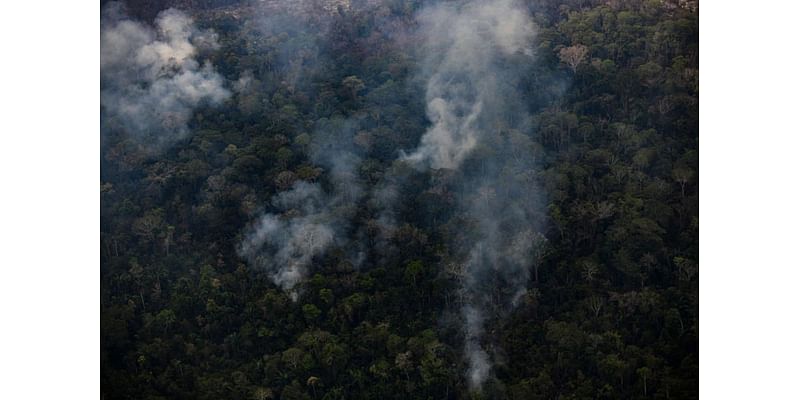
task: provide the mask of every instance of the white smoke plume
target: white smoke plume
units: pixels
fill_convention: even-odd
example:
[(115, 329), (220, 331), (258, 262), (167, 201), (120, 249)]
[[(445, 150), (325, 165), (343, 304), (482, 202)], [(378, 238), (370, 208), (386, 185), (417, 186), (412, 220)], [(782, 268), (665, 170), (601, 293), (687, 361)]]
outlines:
[(425, 165), (434, 168), (457, 168), (463, 160), (474, 148), (482, 135), (491, 134), (486, 128), (486, 117), (497, 112), (507, 101), (500, 87), (497, 64), (498, 58), (518, 53), (531, 55), (530, 47), (534, 34), (534, 26), (524, 11), (516, 7), (512, 0), (495, 0), (491, 1), (473, 1), (466, 3), (445, 3), (423, 11), (419, 16), (420, 25), (427, 42), (425, 49), (428, 55), (425, 68), (428, 72), (426, 94), (428, 118), (434, 123), (423, 136), (419, 147), (405, 158), (417, 165)]
[(240, 253), (258, 265), (270, 271), (273, 282), (296, 296), (296, 292), (290, 292), (307, 275), (307, 269), (314, 257), (322, 254), (334, 240), (334, 231), (328, 205), (330, 200), (318, 185), (300, 181), (295, 184), (291, 190), (277, 194), (273, 200), (274, 206), (285, 214), (266, 214), (261, 218), (247, 235), (240, 248)]
[(350, 262), (357, 266), (363, 256), (359, 243), (347, 243), (348, 231), (356, 211), (356, 204), (363, 197), (364, 192), (356, 176), (356, 170), (361, 160), (353, 145), (354, 123), (348, 120), (323, 120), (318, 125), (313, 137), (311, 156), (313, 161), (326, 169), (329, 189), (325, 189), (322, 183), (296, 182), (292, 188), (273, 197), (272, 204), (276, 212), (265, 214), (245, 233), (245, 237), (239, 249), (239, 253), (257, 267), (268, 271), (273, 282), (285, 290), (295, 301), (299, 294), (296, 286), (305, 279), (315, 257), (321, 256), (332, 246), (353, 246)]
[(154, 28), (128, 18), (119, 3), (110, 3), (104, 7), (101, 22), (101, 102), (104, 118), (152, 151), (158, 150), (188, 135), (188, 124), (194, 109), (203, 104), (218, 105), (232, 95), (223, 85), (223, 79), (209, 62), (202, 64), (196, 59), (200, 49), (213, 50), (218, 46), (214, 32), (198, 30), (190, 17), (178, 10), (170, 9), (163, 11), (157, 16)]
[(536, 187), (530, 174), (534, 167), (530, 150), (534, 144), (524, 132), (528, 130), (528, 116), (517, 83), (524, 72), (524, 65), (531, 65), (535, 27), (527, 12), (511, 0), (471, 1), (441, 3), (421, 11), (418, 16), (420, 32), (425, 37), (425, 59), (421, 73), (426, 83), (426, 108), (431, 125), (414, 151), (400, 157), (420, 170), (443, 169), (455, 170), (452, 186), (459, 190), (459, 208), (469, 221), (469, 226), (454, 234), (453, 258), (462, 265), (464, 276), (462, 283), (465, 356), (468, 366), (466, 377), (471, 390), (480, 390), (490, 375), (493, 363), (490, 348), (486, 347), (486, 325), (495, 321), (512, 308), (525, 291), (532, 259), (533, 231), (540, 217)]

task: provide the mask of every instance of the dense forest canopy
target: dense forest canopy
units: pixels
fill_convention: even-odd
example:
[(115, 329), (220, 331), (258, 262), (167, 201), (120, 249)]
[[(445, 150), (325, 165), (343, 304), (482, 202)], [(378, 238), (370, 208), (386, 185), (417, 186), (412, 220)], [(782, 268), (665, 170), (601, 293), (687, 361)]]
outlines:
[(698, 5), (688, 0), (411, 0), (133, 0), (101, 3), (101, 391), (103, 399), (540, 399), (697, 398), (698, 378)]

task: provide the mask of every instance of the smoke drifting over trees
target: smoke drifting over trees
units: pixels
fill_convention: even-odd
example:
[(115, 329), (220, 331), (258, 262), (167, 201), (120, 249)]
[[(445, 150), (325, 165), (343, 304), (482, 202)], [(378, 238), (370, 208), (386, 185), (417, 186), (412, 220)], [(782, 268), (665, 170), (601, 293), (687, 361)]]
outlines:
[[(534, 167), (534, 158), (514, 156), (532, 147), (529, 121), (517, 83), (534, 56), (531, 47), (536, 29), (526, 12), (510, 0), (441, 3), (422, 9), (416, 14), (417, 30), (414, 34), (424, 44), (418, 76), (425, 81), (425, 97), (430, 125), (414, 152), (399, 158), (421, 172), (445, 169), (453, 172), (447, 183), (457, 195), (457, 208), (466, 215), (465, 227), (452, 238), (453, 257), (441, 263), (462, 263), (465, 277), (462, 288), (466, 301), (462, 308), (465, 355), (469, 365), (466, 375), (472, 388), (478, 390), (491, 373), (491, 357), (483, 347), (485, 324), (504, 315), (525, 291), (529, 273), (534, 235), (541, 218), (539, 193), (530, 174)], [(382, 200), (377, 222), (382, 233), (392, 231), (396, 223), (393, 217), (398, 178), (390, 170), (374, 188), (363, 189), (354, 175), (362, 160), (353, 149), (354, 129), (346, 122), (340, 126), (318, 129), (313, 133), (312, 160), (327, 170), (330, 176), (328, 193), (318, 184), (298, 183), (289, 191), (276, 195), (272, 202), (285, 214), (265, 214), (245, 238), (240, 252), (254, 264), (271, 271), (273, 282), (296, 295), (293, 289), (307, 276), (310, 263), (333, 244), (359, 249), (360, 255), (367, 246), (367, 233), (350, 231), (353, 208), (369, 190), (371, 198)], [(352, 98), (365, 85), (353, 75), (342, 81)], [(361, 257), (356, 255), (354, 264), (359, 265)]]
[(104, 5), (101, 22), (101, 163), (102, 393), (108, 399), (159, 398), (194, 399), (242, 398), (375, 399), (693, 398), (697, 359), (697, 85), (696, 12), (662, 3), (542, 0), (210, 0), (128, 1), (129, 15), (118, 2)]
[[(422, 34), (426, 40), (423, 75), (427, 80), (426, 89), (427, 111), (432, 125), (423, 136), (419, 147), (404, 158), (417, 167), (459, 169), (452, 184), (457, 187), (458, 203), (473, 229), (463, 229), (453, 241), (457, 262), (463, 263), (466, 303), (463, 307), (465, 350), (469, 365), (467, 375), (470, 386), (477, 390), (489, 376), (492, 361), (482, 345), (486, 322), (505, 313), (525, 291), (530, 267), (534, 233), (541, 216), (538, 210), (540, 196), (530, 174), (535, 160), (530, 157), (514, 157), (515, 149), (531, 149), (530, 127), (517, 83), (524, 72), (523, 65), (530, 65), (535, 28), (526, 12), (510, 0), (443, 3), (421, 11), (418, 17)], [(473, 165), (462, 168), (466, 159)]]
[[(329, 190), (324, 189), (320, 183), (297, 181), (291, 189), (276, 195), (272, 201), (274, 207), (284, 214), (266, 213), (246, 234), (239, 252), (256, 266), (267, 270), (276, 284), (292, 293), (293, 298), (297, 299), (297, 293), (292, 289), (307, 276), (309, 266), (315, 257), (322, 255), (333, 243), (347, 247), (350, 223), (355, 213), (355, 205), (364, 194), (356, 178), (356, 169), (361, 160), (352, 145), (354, 123), (347, 120), (321, 121), (313, 137), (311, 156), (314, 161), (328, 170)], [(351, 259), (357, 265), (361, 255), (357, 251)], [(361, 247), (356, 243), (356, 249)]]
[(208, 62), (202, 64), (196, 59), (199, 49), (213, 50), (218, 47), (214, 32), (197, 30), (190, 17), (178, 10), (168, 9), (158, 14), (154, 28), (129, 19), (120, 3), (110, 3), (104, 7), (101, 23), (101, 102), (108, 124), (117, 124), (135, 140), (151, 150), (156, 151), (186, 136), (188, 132), (187, 124), (195, 108), (202, 104), (218, 105), (231, 96), (225, 87), (223, 79)]

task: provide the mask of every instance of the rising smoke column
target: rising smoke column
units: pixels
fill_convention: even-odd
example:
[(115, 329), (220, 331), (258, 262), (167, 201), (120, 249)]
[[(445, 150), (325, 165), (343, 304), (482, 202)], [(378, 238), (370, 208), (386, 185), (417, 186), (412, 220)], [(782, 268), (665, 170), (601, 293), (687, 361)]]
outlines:
[(474, 148), (482, 136), (490, 134), (485, 125), (492, 122), (488, 115), (502, 113), (504, 107), (518, 108), (515, 103), (520, 100), (504, 98), (508, 94), (499, 79), (513, 79), (513, 71), (506, 71), (503, 66), (509, 56), (516, 53), (531, 54), (529, 47), (534, 35), (534, 27), (523, 10), (514, 7), (512, 0), (496, 0), (487, 2), (475, 1), (467, 3), (446, 3), (423, 10), (418, 16), (421, 32), (427, 42), (425, 48), (427, 55), (423, 63), (423, 74), (427, 80), (426, 91), (427, 115), (433, 124), (424, 135), (418, 148), (404, 158), (421, 166), (456, 169)]
[(132, 138), (151, 151), (156, 151), (188, 135), (187, 125), (194, 109), (203, 104), (218, 105), (232, 95), (223, 85), (223, 79), (209, 62), (202, 64), (196, 59), (200, 50), (212, 50), (218, 47), (214, 32), (198, 30), (189, 16), (173, 8), (160, 12), (153, 27), (131, 20), (125, 13), (120, 3), (113, 2), (104, 7), (101, 23), (101, 102), (104, 118), (121, 127)]
[(461, 311), (464, 323), (465, 355), (468, 364), (467, 379), (472, 390), (479, 390), (491, 372), (492, 358), (484, 342), (487, 324), (510, 310), (526, 290), (536, 225), (541, 218), (537, 192), (533, 177), (532, 142), (524, 132), (529, 130), (528, 117), (517, 85), (532, 57), (531, 45), (535, 34), (535, 28), (528, 15), (511, 0), (474, 1), (439, 4), (421, 11), (418, 16), (421, 35), (425, 37), (424, 58), (421, 74), (426, 83), (426, 110), (431, 124), (416, 149), (401, 157), (420, 170), (454, 169), (454, 186), (459, 193), (459, 210), (470, 222), (453, 239), (453, 257), (461, 270), (464, 304)]
[[(354, 138), (364, 122), (362, 116), (336, 117), (318, 119), (310, 134), (309, 159), (324, 170), (323, 178), (316, 182), (298, 181), (289, 189), (273, 196), (264, 214), (246, 228), (237, 252), (253, 267), (266, 271), (272, 281), (297, 301), (301, 284), (307, 278), (315, 260), (333, 248), (341, 249), (353, 266), (358, 266), (364, 259), (365, 247), (362, 235), (352, 231), (358, 205), (367, 194), (357, 176), (359, 166), (363, 160), (362, 149), (354, 144)], [(270, 41), (256, 41), (247, 45), (276, 56), (271, 62), (272, 78), (290, 92), (307, 90), (313, 83), (319, 68), (325, 68), (331, 60), (321, 54), (321, 38), (326, 38), (333, 20), (338, 13), (311, 0), (302, 0), (291, 2), (277, 2), (261, 5), (242, 22), (246, 30), (268, 37)], [(240, 94), (252, 90), (253, 71), (243, 75), (233, 88)], [(297, 129), (304, 131), (308, 128), (304, 126)]]
[(311, 145), (311, 157), (314, 162), (326, 169), (328, 185), (299, 181), (290, 189), (274, 196), (272, 202), (273, 212), (266, 213), (245, 232), (245, 237), (239, 248), (239, 254), (248, 260), (251, 264), (268, 272), (273, 282), (288, 292), (295, 301), (298, 296), (296, 286), (305, 279), (314, 257), (321, 256), (333, 245), (347, 248), (351, 263), (356, 265), (361, 261), (363, 250), (358, 242), (348, 243), (346, 239), (356, 212), (356, 205), (365, 194), (355, 174), (362, 159), (352, 142), (357, 123), (350, 120), (335, 119), (318, 121)]

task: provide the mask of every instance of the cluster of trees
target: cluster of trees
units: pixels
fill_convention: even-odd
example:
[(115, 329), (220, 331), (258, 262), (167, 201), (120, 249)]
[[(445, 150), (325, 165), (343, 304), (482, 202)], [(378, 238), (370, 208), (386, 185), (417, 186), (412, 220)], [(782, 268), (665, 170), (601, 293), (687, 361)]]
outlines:
[[(698, 384), (698, 14), (692, 2), (646, 1), (542, 0), (528, 3), (539, 30), (536, 40), (537, 61), (523, 83), (534, 124), (529, 134), (537, 144), (519, 155), (539, 159), (539, 168), (530, 172), (544, 191), (548, 224), (541, 234), (528, 292), (503, 325), (489, 327), (492, 347), (505, 356), (482, 392), (468, 392), (464, 377), (463, 338), (458, 328), (458, 270), (439, 262), (448, 251), (447, 233), (462, 217), (448, 207), (452, 195), (436, 176), (409, 173), (398, 202), (400, 225), (381, 254), (373, 254), (357, 269), (338, 248), (316, 260), (296, 302), (236, 253), (245, 226), (280, 192), (299, 180), (325, 182), (327, 172), (309, 159), (311, 136), (318, 120), (342, 117), (365, 121), (353, 141), (365, 152), (357, 176), (368, 187), (396, 168), (397, 150), (413, 148), (426, 128), (423, 83), (415, 75), (414, 15), (422, 1), (357, 2), (326, 17), (278, 15), (243, 18), (230, 12), (197, 11), (197, 23), (219, 33), (220, 48), (206, 56), (229, 82), (237, 82), (234, 96), (221, 107), (196, 109), (189, 137), (156, 157), (122, 132), (104, 132), (101, 162), (101, 391), (105, 399), (338, 399), (475, 398), (538, 399), (696, 398)], [(367, 211), (358, 214), (353, 228), (369, 232), (375, 222)], [(138, 15), (150, 15), (160, 2), (128, 5)]]

